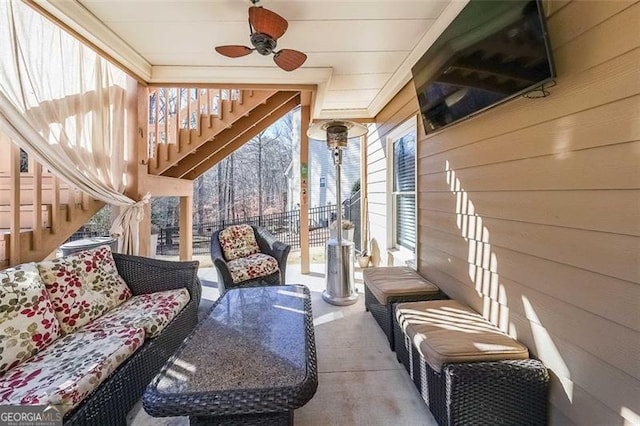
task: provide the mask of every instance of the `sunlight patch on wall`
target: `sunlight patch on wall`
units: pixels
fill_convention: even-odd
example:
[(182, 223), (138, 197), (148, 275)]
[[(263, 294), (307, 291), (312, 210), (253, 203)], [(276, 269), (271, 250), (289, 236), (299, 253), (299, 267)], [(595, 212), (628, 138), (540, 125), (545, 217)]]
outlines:
[(509, 325), (509, 313), (506, 293), (499, 282), (498, 265), (497, 256), (493, 252), (489, 243), (491, 233), (483, 223), (483, 219), (475, 213), (475, 206), (462, 186), (461, 182), (447, 160), (445, 162), (446, 180), (449, 187), (456, 197), (456, 223), (461, 235), (468, 244), (467, 260), (468, 264), (468, 276), (473, 283), (477, 292), (483, 295), (483, 304), (482, 315), (504, 331), (508, 331)]
[(636, 413), (632, 410), (626, 407), (622, 407), (620, 412), (622, 417), (624, 418), (624, 426), (640, 425), (640, 415)]
[(569, 401), (573, 403), (573, 383), (570, 379), (571, 373), (561, 354), (546, 329), (542, 325), (534, 307), (526, 296), (522, 295), (522, 301), (526, 316), (531, 326), (532, 335), (534, 339), (538, 358), (542, 360), (546, 366), (555, 372), (557, 377), (564, 389), (566, 395)]

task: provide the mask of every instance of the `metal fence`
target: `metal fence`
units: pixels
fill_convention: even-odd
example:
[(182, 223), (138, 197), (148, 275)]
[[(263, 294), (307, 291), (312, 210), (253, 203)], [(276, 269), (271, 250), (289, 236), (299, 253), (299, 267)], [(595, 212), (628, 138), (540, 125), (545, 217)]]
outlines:
[(109, 229), (102, 229), (89, 226), (83, 226), (70, 237), (66, 242), (76, 241), (82, 239), (86, 238), (103, 237), (109, 236)]
[[(195, 224), (193, 228), (193, 254), (210, 254), (210, 239), (213, 232), (235, 224), (247, 224), (266, 227), (278, 240), (289, 245), (293, 248), (300, 248), (300, 210), (295, 210), (286, 212), (259, 216), (255, 216), (226, 221), (218, 221)], [(336, 205), (330, 205), (309, 209), (309, 243), (311, 247), (324, 245), (330, 234), (329, 226), (336, 218)], [(179, 251), (179, 228), (175, 227), (161, 228), (158, 240), (157, 253), (163, 255), (177, 255)], [(354, 240), (359, 238), (360, 233), (359, 226), (359, 193), (356, 201), (354, 197), (343, 205), (343, 216), (355, 223)], [(356, 250), (361, 243), (356, 240)]]
[(358, 191), (352, 195), (349, 200), (345, 201), (344, 210), (344, 217), (349, 220), (354, 224), (354, 238), (355, 250), (359, 253), (361, 250), (361, 202), (360, 191)]
[[(242, 218), (230, 221), (218, 221), (201, 223), (193, 225), (193, 254), (209, 254), (211, 234), (215, 231), (236, 224), (247, 224), (266, 227), (279, 241), (289, 244), (293, 248), (300, 248), (300, 210), (295, 210), (280, 213)], [(336, 218), (336, 205), (329, 205), (309, 209), (309, 243), (310, 247), (323, 246), (330, 236), (329, 226)], [(343, 203), (343, 216), (354, 224), (354, 239), (356, 251), (360, 251), (360, 192), (357, 192)], [(179, 227), (166, 227), (160, 229), (157, 248), (157, 254), (164, 255), (177, 255), (179, 251)], [(95, 229), (89, 226), (85, 226), (72, 235), (67, 241), (73, 241), (84, 238), (104, 236), (108, 236), (108, 230)]]

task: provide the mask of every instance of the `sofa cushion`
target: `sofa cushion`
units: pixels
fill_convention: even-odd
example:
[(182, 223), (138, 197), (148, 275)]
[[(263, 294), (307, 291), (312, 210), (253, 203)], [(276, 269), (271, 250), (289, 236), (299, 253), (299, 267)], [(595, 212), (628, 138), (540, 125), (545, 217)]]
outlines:
[(221, 247), (226, 260), (229, 261), (248, 256), (260, 252), (252, 227), (248, 225), (233, 225), (222, 230), (218, 235)]
[(84, 325), (119, 305), (131, 297), (131, 291), (123, 279), (118, 273), (110, 248), (106, 246), (102, 246), (95, 249), (85, 251), (64, 257), (38, 263), (38, 268), (51, 300), (63, 334), (74, 332)]
[(144, 330), (135, 328), (113, 328), (113, 329), (90, 332), (81, 331), (64, 336), (26, 362), (13, 369), (0, 378), (0, 404), (31, 405), (57, 405), (64, 414), (77, 405), (106, 379), (110, 374), (142, 345), (144, 338)]
[(425, 296), (434, 295), (439, 292), (439, 288), (419, 275), (415, 270), (405, 266), (395, 266), (393, 267), (381, 267), (367, 268), (363, 270), (363, 280), (366, 286), (382, 305), (387, 305), (389, 297), (398, 296)]
[(279, 271), (278, 263), (276, 259), (269, 255), (261, 253), (257, 253), (246, 257), (236, 259), (228, 262), (227, 265), (228, 268), (234, 283), (239, 283), (248, 280), (266, 276)]
[(98, 330), (115, 327), (131, 327), (144, 329), (146, 338), (156, 337), (187, 304), (191, 298), (186, 288), (139, 295), (133, 297), (118, 307), (85, 326), (82, 330)]
[(455, 300), (438, 300), (398, 304), (396, 310), (397, 318), (414, 344), (425, 360), (435, 371), (439, 372), (444, 364), (453, 363), (526, 359), (530, 356), (526, 347), (499, 329), (470, 308)]
[(58, 338), (60, 334), (58, 321), (44, 285), (34, 262), (17, 266), (13, 268), (0, 271), (0, 374), (14, 367), (27, 360)]

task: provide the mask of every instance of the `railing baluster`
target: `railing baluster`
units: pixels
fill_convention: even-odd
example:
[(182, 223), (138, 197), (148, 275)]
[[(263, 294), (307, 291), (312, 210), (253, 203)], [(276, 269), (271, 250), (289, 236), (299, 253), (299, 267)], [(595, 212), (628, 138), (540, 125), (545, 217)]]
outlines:
[(192, 128), (191, 123), (191, 96), (191, 89), (187, 89), (187, 123), (186, 127), (187, 129), (191, 129)]
[(197, 109), (198, 113), (195, 118), (196, 118), (196, 127), (199, 137), (202, 133), (201, 128), (201, 119), (199, 115), (200, 113), (201, 115), (201, 94), (199, 89), (195, 89), (196, 91), (197, 97), (196, 102), (197, 100)]
[(20, 237), (20, 182), (21, 178), (20, 169), (20, 149), (12, 142), (10, 152), (10, 176), (11, 180), (10, 191), (10, 235), (9, 260), (11, 265), (16, 265), (20, 263), (21, 238)]
[(33, 223), (32, 246), (32, 250), (36, 250), (40, 247), (42, 239), (42, 165), (35, 161), (33, 169), (33, 183), (32, 187), (33, 195)]
[[(52, 175), (52, 202), (51, 221), (50, 226), (52, 235), (58, 233), (60, 222), (60, 182), (58, 178)], [(71, 204), (76, 201), (72, 199), (71, 191), (68, 192), (69, 199), (67, 205), (71, 205)]]
[(155, 112), (154, 116), (155, 138), (155, 149), (156, 153), (154, 157), (158, 158), (158, 147), (161, 142), (161, 138), (159, 136), (159, 110), (160, 90), (155, 91), (154, 106)]
[(169, 129), (170, 113), (169, 96), (171, 89), (166, 87), (164, 90), (164, 125), (165, 139), (165, 143), (171, 143), (170, 138)]

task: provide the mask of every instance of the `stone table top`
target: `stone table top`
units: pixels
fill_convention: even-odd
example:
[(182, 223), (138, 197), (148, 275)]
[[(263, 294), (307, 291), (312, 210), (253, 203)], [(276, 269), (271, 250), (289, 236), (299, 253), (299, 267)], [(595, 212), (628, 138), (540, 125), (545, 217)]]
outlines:
[[(224, 399), (229, 399), (229, 405), (235, 400), (257, 400), (274, 397), (308, 387), (311, 381), (314, 393), (317, 385), (317, 377), (310, 297), (308, 289), (300, 285), (239, 288), (228, 290), (215, 304), (207, 316), (197, 327), (148, 388), (145, 394), (145, 407), (156, 404), (173, 405), (176, 411), (181, 405), (186, 408), (176, 415), (193, 415), (193, 397), (197, 394), (199, 398), (226, 405)], [(295, 408), (306, 403), (308, 399), (301, 403), (289, 400), (289, 408)], [(234, 408), (226, 407), (222, 413), (227, 414)], [(215, 408), (211, 411), (205, 410), (207, 414), (215, 414)], [(195, 409), (196, 413), (203, 414), (203, 410)]]

